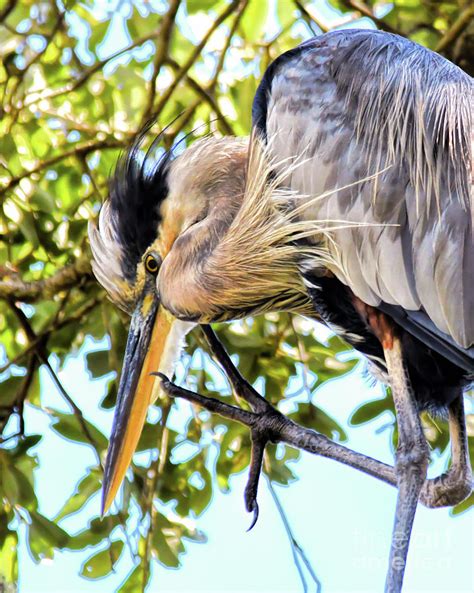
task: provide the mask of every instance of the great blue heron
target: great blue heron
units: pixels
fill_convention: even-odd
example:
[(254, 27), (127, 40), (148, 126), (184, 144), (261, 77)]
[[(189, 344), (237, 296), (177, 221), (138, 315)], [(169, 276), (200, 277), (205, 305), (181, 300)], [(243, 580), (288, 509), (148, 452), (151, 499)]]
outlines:
[[(113, 300), (132, 315), (104, 481), (104, 510), (112, 503), (134, 451), (153, 392), (161, 387), (258, 428), (260, 420), (232, 412), (230, 408), (180, 390), (150, 374), (155, 370), (171, 374), (178, 342), (192, 324), (235, 319), (264, 312), (284, 310), (320, 318), (372, 361), (393, 391), (399, 437), (395, 469), (328, 443), (316, 452), (348, 463), (399, 487), (386, 591), (400, 592), (413, 519), (418, 500), (429, 506), (453, 505), (470, 494), (472, 485), (462, 395), (474, 376), (474, 269), (473, 204), (471, 192), (473, 83), (469, 76), (440, 56), (398, 36), (376, 31), (346, 30), (321, 35), (280, 56), (267, 70), (255, 96), (252, 133), (251, 139), (208, 138), (197, 141), (176, 157), (171, 150), (155, 161), (152, 149), (143, 156), (143, 133), (119, 164), (97, 227), (90, 228), (94, 272)], [(447, 472), (433, 481), (426, 478), (429, 455), (418, 412), (429, 407), (448, 410), (453, 462)], [(281, 413), (267, 429), (274, 438), (292, 442)], [(265, 401), (249, 393), (255, 411), (265, 411)], [(248, 491), (248, 509), (255, 508), (255, 488)], [(236, 383), (240, 380), (227, 360), (227, 369)]]

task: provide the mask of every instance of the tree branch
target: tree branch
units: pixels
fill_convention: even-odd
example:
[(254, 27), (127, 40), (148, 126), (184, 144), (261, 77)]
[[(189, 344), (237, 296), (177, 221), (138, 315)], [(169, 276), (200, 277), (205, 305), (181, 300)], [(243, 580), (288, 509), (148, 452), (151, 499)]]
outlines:
[(474, 17), (474, 4), (462, 11), (457, 19), (450, 28), (445, 34), (439, 42), (434, 51), (441, 52), (447, 49), (450, 45), (456, 41), (459, 36), (467, 26)]
[(172, 0), (169, 5), (168, 10), (163, 17), (159, 31), (156, 37), (158, 39), (153, 62), (153, 73), (150, 82), (150, 87), (145, 108), (143, 112), (141, 127), (150, 119), (153, 111), (153, 106), (156, 93), (156, 81), (163, 63), (168, 55), (170, 43), (177, 12), (180, 6), (181, 0)]
[(365, 4), (362, 0), (341, 0), (343, 5), (345, 5), (348, 9), (352, 9), (369, 18), (381, 29), (395, 34), (400, 34), (400, 32), (395, 29), (383, 20), (374, 15), (374, 14), (370, 7)]
[(293, 0), (296, 7), (300, 12), (302, 17), (306, 22), (311, 30), (312, 34), (317, 34), (312, 27), (312, 22), (324, 33), (329, 31), (331, 29), (325, 25), (312, 13), (304, 6), (302, 2), (298, 0)]
[[(186, 73), (184, 78), (192, 90), (194, 90), (199, 97), (209, 104), (210, 108), (215, 112), (224, 133), (230, 135), (234, 135), (235, 133), (233, 129), (222, 112), (215, 97), (210, 94), (208, 90), (202, 86), (192, 77)], [(174, 71), (179, 73), (182, 69), (176, 61), (169, 57), (165, 61), (165, 63), (170, 65)]]
[(108, 63), (118, 57), (138, 47), (148, 41), (155, 39), (159, 32), (159, 29), (141, 37), (126, 47), (115, 52), (108, 57), (97, 62), (93, 65), (82, 72), (77, 79), (69, 82), (64, 86), (41, 95), (35, 91), (34, 96), (28, 96), (25, 98), (24, 105), (27, 106), (42, 100), (55, 98), (74, 91), (78, 89), (86, 83), (91, 77), (94, 74), (103, 68)]
[(160, 99), (157, 106), (153, 109), (152, 117), (157, 117), (160, 113), (181, 81), (188, 72), (195, 62), (200, 56), (203, 49), (215, 31), (234, 11), (239, 5), (242, 0), (233, 0), (219, 16), (215, 20), (198, 45), (196, 45), (193, 51), (176, 75), (175, 78), (168, 88), (165, 90)]
[(79, 323), (82, 321), (83, 317), (87, 315), (98, 305), (99, 301), (95, 299), (93, 299), (80, 308), (75, 311), (75, 313), (60, 321), (56, 320), (48, 329), (37, 335), (35, 340), (29, 342), (28, 346), (16, 356), (8, 361), (3, 367), (0, 367), (0, 374), (5, 371), (13, 365), (16, 364), (26, 356), (36, 349), (41, 343), (46, 343), (49, 337), (53, 331), (61, 329), (72, 323)]
[(26, 282), (15, 276), (4, 278), (0, 281), (0, 298), (17, 300), (24, 302), (33, 302), (40, 299), (47, 300), (51, 299), (58, 293), (64, 290), (77, 286), (79, 282), (86, 278), (91, 278), (91, 269), (88, 256), (77, 259), (75, 263), (58, 270), (54, 275), (48, 278), (30, 282)]
[(202, 329), (205, 334), (213, 354), (224, 370), (236, 394), (248, 403), (253, 410), (250, 411), (207, 397), (175, 385), (162, 373), (151, 373), (161, 378), (163, 390), (171, 397), (179, 397), (229, 419), (234, 420), (250, 428), (252, 439), (252, 452), (247, 485), (245, 491), (245, 504), (248, 511), (254, 513), (253, 526), (258, 518), (257, 494), (259, 477), (261, 473), (264, 449), (268, 442), (282, 442), (299, 449), (328, 458), (336, 460), (392, 485), (397, 487), (397, 480), (394, 468), (367, 456), (363, 455), (332, 441), (323, 435), (297, 424), (285, 416), (257, 392), (242, 376), (232, 361), (210, 326), (203, 324)]
[(74, 156), (86, 155), (92, 152), (100, 150), (120, 148), (124, 147), (124, 141), (114, 140), (106, 140), (102, 141), (93, 142), (80, 146), (76, 146), (55, 156), (40, 162), (36, 167), (25, 171), (19, 175), (12, 177), (0, 190), (0, 196), (4, 195), (7, 191), (15, 188), (22, 180), (53, 166), (65, 159)]
[(294, 535), (290, 524), (283, 507), (280, 501), (269, 477), (267, 475), (267, 484), (272, 497), (284, 526), (291, 548), (294, 562), (301, 580), (303, 587), (303, 593), (308, 593), (308, 588), (301, 561), (309, 573), (315, 585), (316, 593), (321, 593), (322, 589), (322, 585), (303, 549), (297, 541)]
[(0, 23), (2, 23), (9, 15), (15, 7), (16, 5), (16, 0), (8, 0), (6, 4), (0, 12)]
[(236, 32), (244, 13), (249, 4), (249, 0), (244, 0), (241, 4), (230, 30), (223, 48), (220, 54), (218, 63), (217, 63), (213, 78), (208, 87), (208, 92), (214, 93), (218, 78), (224, 66), (225, 59), (228, 51), (232, 42), (233, 37)]

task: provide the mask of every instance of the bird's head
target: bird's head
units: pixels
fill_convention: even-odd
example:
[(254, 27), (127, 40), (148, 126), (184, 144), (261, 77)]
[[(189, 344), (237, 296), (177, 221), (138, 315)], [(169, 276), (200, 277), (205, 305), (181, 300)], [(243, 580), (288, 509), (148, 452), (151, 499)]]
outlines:
[(272, 183), (268, 183), (269, 174), (262, 151), (249, 150), (249, 141), (236, 138), (207, 138), (199, 140), (178, 155), (172, 150), (157, 156), (157, 140), (145, 151), (146, 130), (119, 161), (111, 183), (109, 197), (102, 207), (97, 226), (91, 222), (89, 234), (93, 257), (93, 272), (114, 302), (131, 315), (131, 319), (104, 479), (103, 510), (108, 509), (125, 475), (145, 421), (148, 406), (159, 390), (159, 380), (149, 373), (159, 370), (171, 375), (180, 341), (194, 323), (236, 318), (268, 310), (301, 309), (308, 301), (296, 267), (296, 251), (288, 229), (288, 221), (279, 210)]

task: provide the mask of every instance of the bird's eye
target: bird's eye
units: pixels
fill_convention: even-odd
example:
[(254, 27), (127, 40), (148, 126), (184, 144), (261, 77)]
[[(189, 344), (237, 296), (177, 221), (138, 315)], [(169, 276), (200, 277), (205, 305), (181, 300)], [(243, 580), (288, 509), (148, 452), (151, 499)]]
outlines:
[(159, 263), (155, 257), (150, 254), (146, 256), (145, 263), (145, 267), (148, 272), (154, 275), (156, 275), (159, 269)]

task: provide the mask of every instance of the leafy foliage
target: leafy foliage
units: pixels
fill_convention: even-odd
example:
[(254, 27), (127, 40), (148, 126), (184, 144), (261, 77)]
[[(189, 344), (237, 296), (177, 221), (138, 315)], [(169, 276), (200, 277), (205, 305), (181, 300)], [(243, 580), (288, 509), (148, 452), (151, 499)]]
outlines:
[[(114, 405), (117, 378), (126, 335), (127, 318), (108, 301), (90, 274), (86, 229), (107, 194), (107, 179), (119, 155), (140, 125), (152, 116), (168, 127), (162, 140), (167, 147), (190, 132), (245, 135), (249, 132), (252, 97), (262, 73), (273, 58), (312, 35), (344, 23), (359, 26), (367, 16), (379, 26), (403, 34), (446, 54), (466, 68), (473, 45), (469, 3), (396, 0), (390, 3), (332, 0), (332, 11), (319, 14), (317, 3), (278, 0), (274, 12), (270, 1), (171, 0), (165, 4), (141, 1), (117, 3), (116, 12), (97, 2), (7, 1), (0, 5), (0, 140), (0, 433), (0, 578), (13, 585), (18, 577), (18, 526), (26, 526), (28, 548), (35, 561), (53, 557), (56, 549), (79, 550), (93, 548), (80, 573), (88, 580), (108, 576), (125, 554), (132, 554), (136, 566), (118, 590), (123, 593), (144, 590), (149, 580), (151, 557), (166, 566), (178, 567), (187, 541), (206, 541), (193, 522), (210, 505), (214, 488), (228, 489), (230, 476), (245, 469), (249, 462), (249, 434), (243, 427), (200, 411), (191, 411), (181, 433), (165, 426), (172, 404), (167, 401), (146, 425), (138, 451), (161, 451), (133, 466), (133, 478), (126, 483), (120, 510), (103, 521), (95, 517), (84, 530), (71, 535), (62, 525), (63, 520), (84, 508), (101, 487), (101, 461), (107, 444), (106, 437), (62, 391), (71, 412), (44, 410), (38, 372), (53, 355), (60, 365), (91, 336), (98, 340), (107, 335), (113, 347), (89, 353), (86, 360), (91, 378), (109, 377), (101, 408), (108, 411)], [(309, 325), (284, 314), (218, 327), (220, 339), (238, 359), (242, 373), (252, 382), (259, 380), (262, 393), (274, 403), (291, 401), (291, 417), (333, 438), (346, 439), (345, 430), (314, 403), (314, 392), (323, 382), (349, 372), (357, 362), (340, 356), (348, 347), (336, 336), (324, 344), (316, 342)], [(51, 419), (51, 429), (69, 442), (93, 449), (96, 459), (54, 518), (45, 516), (39, 507), (33, 478), (42, 436), (33, 434), (22, 420), (25, 405), (46, 412)], [(205, 394), (227, 399), (220, 374), (203, 354), (201, 336), (197, 330), (189, 336), (185, 363), (188, 384)], [(272, 480), (283, 485), (295, 480), (291, 467), (298, 457), (298, 452), (280, 447), (268, 450), (265, 468)], [(391, 407), (389, 397), (360, 407), (352, 416), (353, 425), (369, 421)], [(446, 427), (429, 432), (434, 446), (443, 451), (447, 445)], [(142, 529), (132, 542), (126, 534), (132, 516)], [(188, 444), (195, 451), (177, 463), (172, 460)], [(173, 514), (166, 513), (164, 504), (173, 501)], [(473, 503), (472, 497), (457, 509), (463, 511)], [(50, 364), (53, 381), (59, 382)]]

